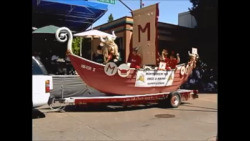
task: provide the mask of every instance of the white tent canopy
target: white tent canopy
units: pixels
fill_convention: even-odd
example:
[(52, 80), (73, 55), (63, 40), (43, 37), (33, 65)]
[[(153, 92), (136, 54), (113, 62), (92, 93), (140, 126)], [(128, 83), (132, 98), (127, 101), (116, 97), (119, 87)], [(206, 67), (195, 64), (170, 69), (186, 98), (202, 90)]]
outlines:
[[(92, 29), (90, 30), (79, 33), (74, 34), (75, 37), (78, 37), (91, 38), (91, 40), (94, 38), (100, 38), (100, 37), (104, 38), (109, 36), (111, 37), (114, 35), (110, 34), (97, 30)], [(80, 56), (82, 56), (82, 38), (80, 38)]]
[(74, 34), (75, 37), (79, 37), (92, 38), (98, 38), (103, 37), (104, 38), (108, 36), (111, 36), (112, 38), (112, 34), (110, 34), (97, 30), (92, 30), (94, 29), (87, 31), (86, 31), (79, 33)]

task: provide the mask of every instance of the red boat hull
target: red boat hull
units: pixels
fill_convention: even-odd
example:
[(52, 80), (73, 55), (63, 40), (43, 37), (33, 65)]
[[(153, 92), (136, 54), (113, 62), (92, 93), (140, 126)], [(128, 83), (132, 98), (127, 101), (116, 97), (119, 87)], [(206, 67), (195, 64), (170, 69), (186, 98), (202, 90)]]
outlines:
[(136, 74), (137, 70), (132, 69), (130, 70), (130, 74), (126, 77), (121, 77), (117, 72), (115, 75), (111, 76), (106, 75), (104, 71), (104, 65), (102, 64), (97, 63), (75, 55), (69, 54), (69, 57), (73, 66), (83, 81), (89, 86), (94, 88), (99, 91), (107, 94), (124, 95), (138, 95), (149, 94), (167, 92), (172, 92), (177, 90), (188, 78), (191, 73), (193, 68), (191, 67), (189, 68), (185, 74), (181, 75), (181, 71), (180, 70), (176, 70), (174, 76), (174, 80), (171, 86), (153, 87), (135, 87), (136, 78)]

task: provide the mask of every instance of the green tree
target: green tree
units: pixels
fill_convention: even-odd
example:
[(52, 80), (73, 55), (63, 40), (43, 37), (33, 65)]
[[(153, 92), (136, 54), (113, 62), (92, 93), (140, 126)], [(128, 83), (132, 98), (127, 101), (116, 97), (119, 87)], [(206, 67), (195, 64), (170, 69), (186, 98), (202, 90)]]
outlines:
[(199, 50), (200, 59), (202, 59), (202, 61), (206, 62), (209, 67), (217, 69), (218, 57), (218, 0), (189, 0), (192, 4), (192, 8), (189, 8), (189, 12), (195, 17), (197, 23), (197, 27), (192, 31), (194, 31), (191, 36), (192, 36), (192, 42), (193, 46), (196, 46)]
[(109, 22), (113, 21), (113, 17), (111, 13), (110, 16), (108, 18), (108, 22)]
[(216, 0), (190, 0), (190, 3), (191, 1), (193, 7), (191, 8), (189, 8), (190, 14), (194, 16), (197, 22), (197, 27), (200, 28), (217, 28), (218, 23), (218, 1)]
[(72, 50), (74, 54), (79, 55), (80, 55), (80, 37), (76, 37), (73, 39), (72, 46)]

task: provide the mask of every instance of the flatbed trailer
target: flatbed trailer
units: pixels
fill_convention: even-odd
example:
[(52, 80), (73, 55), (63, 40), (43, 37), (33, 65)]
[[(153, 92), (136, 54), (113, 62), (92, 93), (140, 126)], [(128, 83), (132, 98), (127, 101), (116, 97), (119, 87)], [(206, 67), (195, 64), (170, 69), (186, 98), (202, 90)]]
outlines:
[(64, 103), (72, 105), (81, 106), (96, 105), (100, 104), (101, 105), (123, 105), (121, 106), (135, 105), (153, 103), (157, 103), (165, 105), (173, 108), (177, 108), (181, 103), (182, 101), (186, 101), (190, 99), (191, 98), (196, 99), (194, 98), (198, 98), (198, 90), (192, 90), (180, 89), (174, 92), (168, 92), (152, 94), (137, 95), (133, 95), (113, 96), (105, 96), (85, 97), (74, 97), (64, 98), (63, 101)]

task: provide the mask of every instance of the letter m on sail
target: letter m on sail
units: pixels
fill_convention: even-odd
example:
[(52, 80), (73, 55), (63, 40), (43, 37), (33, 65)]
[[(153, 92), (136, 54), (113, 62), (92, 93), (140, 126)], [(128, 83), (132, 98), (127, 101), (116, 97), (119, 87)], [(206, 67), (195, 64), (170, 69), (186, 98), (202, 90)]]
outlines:
[(143, 29), (141, 25), (138, 25), (138, 42), (142, 41), (141, 40), (141, 32), (143, 32), (144, 33), (147, 29), (147, 39), (149, 42), (150, 38), (150, 23), (148, 23), (150, 22), (146, 23), (145, 27)]

